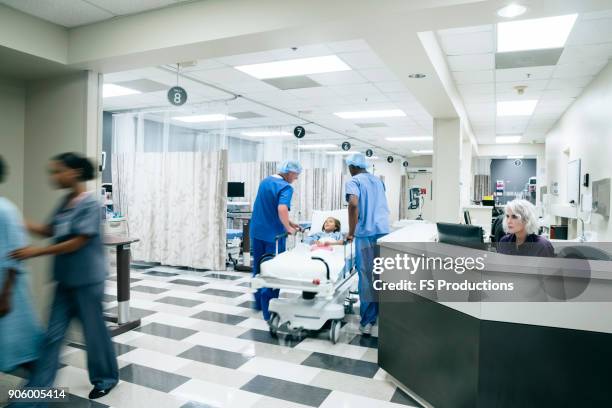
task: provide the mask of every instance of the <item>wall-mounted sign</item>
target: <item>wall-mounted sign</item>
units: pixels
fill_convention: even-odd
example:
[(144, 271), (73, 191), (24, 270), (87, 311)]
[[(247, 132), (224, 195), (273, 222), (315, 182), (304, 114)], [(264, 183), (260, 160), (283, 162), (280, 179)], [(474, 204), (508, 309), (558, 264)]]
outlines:
[(404, 161), (402, 164), (404, 168), (405, 167), (407, 168), (409, 166), (409, 162), (408, 161)]
[(348, 142), (343, 142), (341, 146), (342, 148), (342, 150), (347, 151), (351, 149), (351, 144)]
[(174, 86), (168, 91), (167, 96), (168, 100), (171, 104), (176, 106), (180, 106), (186, 103), (188, 95), (185, 89), (179, 86)]
[(300, 126), (296, 126), (293, 132), (295, 137), (300, 139), (304, 137), (306, 132), (304, 127)]
[(387, 158), (387, 162), (389, 163), (393, 163), (394, 159), (392, 156), (388, 156)]
[(368, 157), (372, 157), (373, 155), (373, 150), (371, 149), (367, 149), (365, 153), (366, 156)]
[(523, 161), (521, 159), (517, 159), (514, 161), (514, 165), (517, 167), (521, 167), (523, 165)]

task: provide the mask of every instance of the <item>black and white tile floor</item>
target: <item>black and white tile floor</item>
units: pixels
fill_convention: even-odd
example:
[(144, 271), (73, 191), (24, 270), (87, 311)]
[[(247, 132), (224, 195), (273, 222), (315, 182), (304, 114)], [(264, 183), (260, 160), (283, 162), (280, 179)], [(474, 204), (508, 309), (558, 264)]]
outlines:
[[(327, 333), (323, 332), (317, 337), (293, 341), (272, 338), (260, 313), (252, 309), (252, 292), (249, 286), (249, 275), (241, 272), (192, 272), (173, 268), (157, 266), (149, 269), (132, 269), (131, 313), (143, 319), (141, 327), (113, 338), (118, 355), (121, 382), (109, 395), (94, 402), (85, 399), (91, 387), (88, 380), (84, 347), (70, 342), (62, 353), (63, 366), (59, 371), (56, 383), (70, 388), (73, 399), (62, 407), (90, 407), (145, 408), (260, 407), (383, 408), (420, 406), (388, 380), (386, 373), (377, 366), (377, 346), (376, 327), (372, 338), (358, 335), (358, 315), (347, 315), (340, 342), (334, 345), (327, 339)], [(116, 280), (110, 277), (106, 286), (106, 309), (111, 312), (116, 309)]]

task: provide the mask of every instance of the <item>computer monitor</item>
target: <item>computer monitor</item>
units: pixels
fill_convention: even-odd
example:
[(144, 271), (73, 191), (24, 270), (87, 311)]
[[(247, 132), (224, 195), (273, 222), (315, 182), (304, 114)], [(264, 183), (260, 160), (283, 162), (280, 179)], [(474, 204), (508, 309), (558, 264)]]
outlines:
[(244, 183), (245, 182), (228, 182), (227, 196), (231, 198), (236, 197), (244, 197), (245, 192)]
[(485, 206), (495, 206), (495, 202), (494, 200), (484, 199), (482, 201), (482, 205)]
[(483, 238), (483, 230), (481, 226), (459, 224), (445, 223), (437, 223), (438, 237), (438, 242), (478, 249), (485, 249)]

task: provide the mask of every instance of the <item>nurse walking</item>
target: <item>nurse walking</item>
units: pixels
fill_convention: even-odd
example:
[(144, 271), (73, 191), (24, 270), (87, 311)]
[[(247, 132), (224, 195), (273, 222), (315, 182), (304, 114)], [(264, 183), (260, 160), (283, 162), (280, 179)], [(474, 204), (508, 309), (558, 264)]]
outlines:
[[(302, 170), (300, 163), (296, 161), (286, 161), (278, 167), (278, 174), (267, 177), (260, 183), (254, 205), (250, 226), (250, 233), (254, 258), (253, 277), (259, 273), (259, 262), (264, 254), (274, 254), (276, 250), (276, 236), (284, 233), (293, 234), (300, 229), (300, 226), (290, 221), (289, 216), (290, 205), (293, 193), (292, 183), (297, 179)], [(255, 309), (262, 310), (263, 318), (267, 321), (271, 318), (268, 308), (270, 300), (279, 296), (279, 289), (261, 288), (255, 294)], [(286, 248), (286, 238), (278, 240), (278, 253), (284, 252)]]
[(80, 321), (86, 342), (89, 379), (94, 387), (89, 395), (90, 400), (104, 396), (118, 383), (118, 368), (115, 354), (103, 316), (102, 301), (107, 270), (101, 232), (100, 205), (95, 196), (85, 191), (85, 182), (95, 177), (94, 167), (88, 159), (76, 153), (64, 153), (51, 160), (50, 167), (51, 179), (58, 188), (69, 190), (47, 225), (27, 224), (30, 231), (44, 237), (53, 237), (53, 244), (46, 247), (28, 247), (13, 252), (13, 257), (20, 260), (46, 255), (53, 255), (53, 275), (57, 282), (47, 330), (41, 354), (28, 383), (27, 387), (52, 387), (58, 368), (60, 349), (71, 319), (76, 316)]
[[(25, 366), (29, 369), (38, 356), (39, 348), (43, 333), (37, 322), (32, 309), (29, 290), (26, 278), (26, 272), (23, 263), (10, 258), (8, 254), (17, 249), (26, 246), (26, 235), (20, 213), (12, 203), (0, 196), (0, 372), (10, 372), (20, 366)], [(6, 167), (0, 156), (0, 183), (3, 182), (6, 172)]]
[(371, 335), (372, 327), (376, 322), (378, 314), (378, 299), (377, 294), (373, 287), (373, 266), (374, 258), (378, 256), (376, 243), (378, 239), (389, 233), (389, 211), (383, 182), (377, 177), (366, 171), (366, 160), (364, 154), (357, 153), (349, 156), (346, 160), (352, 178), (346, 183), (345, 190), (349, 216), (349, 232), (346, 240), (355, 241), (356, 259), (359, 281), (360, 313), (360, 331), (365, 335)]

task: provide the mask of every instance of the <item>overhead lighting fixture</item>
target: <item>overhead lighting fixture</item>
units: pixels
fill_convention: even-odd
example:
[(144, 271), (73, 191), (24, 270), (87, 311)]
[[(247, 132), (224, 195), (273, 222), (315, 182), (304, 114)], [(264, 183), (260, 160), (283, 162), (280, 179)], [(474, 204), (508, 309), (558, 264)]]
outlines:
[(415, 73), (413, 74), (409, 74), (408, 77), (412, 79), (422, 79), (426, 77), (426, 74), (419, 73)]
[(516, 101), (497, 101), (497, 116), (501, 117), (508, 116), (531, 116), (538, 102), (538, 100), (520, 100)]
[(339, 146), (332, 144), (308, 144), (306, 145), (300, 145), (298, 146), (300, 150), (313, 149), (331, 149), (336, 148)]
[(135, 94), (140, 94), (141, 92), (137, 90), (117, 85), (113, 84), (103, 84), (103, 98), (122, 96), (130, 95)]
[(385, 138), (385, 140), (393, 142), (409, 142), (428, 141), (432, 141), (434, 137), (428, 136), (417, 136), (413, 137), (389, 137)]
[(525, 6), (518, 4), (513, 3), (506, 6), (502, 8), (497, 11), (497, 15), (503, 18), (514, 18), (519, 16), (525, 13), (527, 9)]
[(344, 71), (351, 70), (351, 67), (334, 54), (328, 56), (305, 58), (246, 65), (236, 66), (235, 68), (240, 71), (259, 79), (264, 79), (279, 78), (324, 73)]
[(433, 150), (412, 150), (413, 155), (414, 154), (421, 155), (429, 155), (433, 154)]
[(325, 153), (329, 155), (351, 155), (359, 152), (351, 151), (326, 151)]
[(528, 50), (559, 48), (564, 46), (576, 20), (577, 14), (560, 16), (499, 23), (497, 23), (497, 52), (523, 51)]
[(237, 119), (234, 117), (222, 114), (207, 114), (205, 115), (197, 115), (185, 116), (173, 117), (172, 119), (183, 122), (190, 123), (217, 122), (233, 120)]
[(513, 156), (507, 156), (507, 159), (522, 159), (525, 157), (522, 155), (517, 155)]
[(292, 135), (288, 132), (284, 131), (246, 131), (241, 133), (241, 135), (251, 137), (269, 137), (284, 136), (288, 136)]
[(519, 143), (522, 137), (523, 136), (517, 135), (519, 136), (497, 136), (495, 139), (496, 143), (501, 144), (512, 144)]
[(379, 118), (402, 117), (406, 116), (405, 112), (399, 109), (393, 109), (389, 110), (365, 111), (342, 112), (338, 112), (333, 114), (343, 119), (356, 119)]

